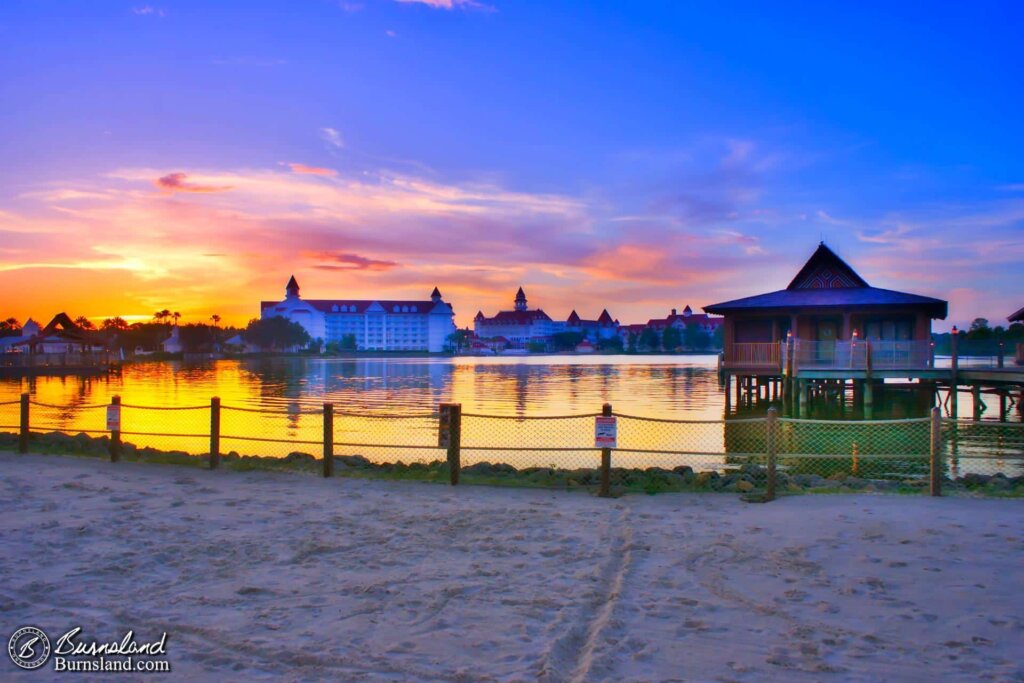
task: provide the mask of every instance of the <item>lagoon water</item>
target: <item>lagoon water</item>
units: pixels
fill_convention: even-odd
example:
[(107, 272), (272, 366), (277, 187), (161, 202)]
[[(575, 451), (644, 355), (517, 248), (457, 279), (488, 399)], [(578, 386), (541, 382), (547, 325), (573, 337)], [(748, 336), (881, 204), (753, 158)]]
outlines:
[[(137, 444), (202, 453), (208, 451), (210, 397), (219, 396), (222, 402), (222, 450), (281, 456), (297, 449), (318, 454), (324, 428), (319, 411), (326, 401), (335, 405), (335, 440), (341, 443), (400, 445), (406, 459), (434, 459), (439, 452), (420, 448), (437, 442), (437, 405), (442, 402), (460, 402), (465, 413), (510, 417), (589, 416), (570, 421), (463, 420), (464, 443), (493, 448), (511, 446), (593, 448), (593, 416), (608, 401), (617, 413), (666, 420), (721, 421), (726, 415), (725, 397), (718, 383), (715, 356), (591, 356), (430, 357), (325, 359), (293, 357), (187, 363), (177, 361), (128, 364), (118, 373), (100, 377), (42, 377), (0, 381), (0, 403), (15, 401), (22, 392), (33, 394), (32, 429), (105, 433), (105, 405), (117, 394), (125, 405), (122, 418), (125, 439)], [(719, 424), (674, 426), (624, 420), (619, 429), (644, 448), (711, 453), (737, 452), (736, 439)], [(876, 410), (874, 418), (924, 417), (927, 407), (910, 392), (892, 392)], [(831, 404), (811, 417), (857, 419), (859, 410), (848, 401), (846, 405)], [(17, 404), (0, 405), (0, 428), (12, 432), (17, 426)], [(733, 408), (728, 417), (763, 417), (768, 403)], [(394, 457), (395, 449), (341, 448), (337, 452), (360, 452), (372, 457)], [(960, 416), (971, 415), (970, 395), (961, 393)], [(476, 460), (499, 455), (481, 450)], [(538, 455), (545, 465), (555, 459)], [(252, 438), (277, 440), (253, 443)]]
[(189, 364), (177, 361), (127, 364), (120, 373), (100, 378), (42, 377), (25, 380), (0, 380), (0, 401), (11, 400), (27, 390), (40, 402), (63, 405), (108, 403), (112, 395), (120, 395), (125, 403), (169, 407), (207, 404), (212, 396), (219, 396), (225, 405), (276, 410), (314, 409), (329, 401), (339, 409), (386, 413), (433, 411), (439, 402), (460, 402), (466, 412), (526, 416), (596, 413), (606, 401), (622, 412), (682, 419), (722, 419), (725, 401), (717, 383), (715, 356), (592, 356), (357, 358), (349, 359), (269, 358)]

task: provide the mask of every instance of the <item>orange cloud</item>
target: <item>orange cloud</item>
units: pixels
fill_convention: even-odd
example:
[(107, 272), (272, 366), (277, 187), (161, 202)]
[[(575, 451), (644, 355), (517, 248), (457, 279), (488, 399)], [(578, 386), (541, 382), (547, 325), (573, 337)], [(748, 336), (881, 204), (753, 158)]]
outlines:
[(180, 172), (176, 172), (158, 178), (154, 183), (158, 188), (166, 192), (211, 193), (225, 192), (234, 188), (231, 186), (212, 186), (186, 182), (187, 174)]
[(287, 163), (293, 173), (307, 175), (330, 176), (332, 177), (337, 176), (337, 171), (327, 168), (310, 166), (300, 163)]

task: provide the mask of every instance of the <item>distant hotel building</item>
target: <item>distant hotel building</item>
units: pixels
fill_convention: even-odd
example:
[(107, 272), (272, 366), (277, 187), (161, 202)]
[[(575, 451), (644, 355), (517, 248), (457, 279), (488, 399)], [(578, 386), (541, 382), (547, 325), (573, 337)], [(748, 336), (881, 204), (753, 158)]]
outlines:
[(476, 336), (480, 339), (500, 340), (513, 348), (523, 348), (530, 343), (546, 343), (553, 335), (563, 332), (577, 332), (594, 342), (612, 338), (616, 335), (619, 321), (613, 320), (607, 309), (603, 311), (597, 320), (583, 320), (574, 309), (566, 321), (555, 321), (541, 309), (529, 309), (525, 293), (521, 286), (516, 293), (513, 310), (502, 311), (491, 317), (486, 317), (482, 312), (478, 312), (474, 319), (474, 329)]
[(501, 337), (507, 340), (512, 348), (524, 348), (527, 343), (545, 341), (552, 335), (565, 328), (556, 323), (541, 309), (530, 310), (524, 291), (520, 286), (514, 301), (514, 310), (498, 312), (494, 317), (485, 317), (482, 311), (477, 313), (474, 319), (474, 330), (478, 338), (489, 339)]
[(279, 302), (261, 302), (261, 318), (283, 317), (299, 324), (315, 339), (340, 343), (347, 334), (354, 337), (357, 350), (441, 352), (445, 350), (450, 335), (455, 332), (454, 314), (450, 305), (443, 301), (440, 291), (435, 287), (429, 300), (323, 300), (301, 299), (298, 282), (292, 276), (286, 287), (286, 299)]

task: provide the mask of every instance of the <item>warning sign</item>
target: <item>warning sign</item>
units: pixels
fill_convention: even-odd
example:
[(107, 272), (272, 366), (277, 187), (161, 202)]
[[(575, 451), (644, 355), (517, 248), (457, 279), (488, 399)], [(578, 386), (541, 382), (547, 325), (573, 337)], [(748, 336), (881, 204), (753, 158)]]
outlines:
[(121, 406), (117, 404), (112, 404), (107, 406), (106, 419), (106, 430), (112, 432), (116, 431), (121, 432)]
[(608, 448), (612, 449), (617, 447), (617, 423), (615, 417), (599, 416), (595, 418), (595, 448)]

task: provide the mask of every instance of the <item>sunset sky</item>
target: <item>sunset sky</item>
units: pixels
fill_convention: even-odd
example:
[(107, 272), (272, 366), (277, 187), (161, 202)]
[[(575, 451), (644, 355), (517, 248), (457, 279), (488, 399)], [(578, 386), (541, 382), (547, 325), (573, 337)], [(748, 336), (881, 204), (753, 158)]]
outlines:
[(258, 315), (260, 300), (279, 298), (293, 273), (307, 296), (318, 298), (426, 298), (437, 284), (465, 326), (476, 312), (508, 308), (518, 285), (553, 317), (596, 317), (604, 307), (624, 323), (783, 287), (822, 239), (874, 285), (946, 298), (952, 313), (940, 330), (981, 315), (998, 324), (1024, 303), (1024, 110), (1021, 3), (852, 3), (843, 11), (815, 2), (765, 15), (765, 3), (583, 2), (496, 0), (89, 1), (5, 0), (0, 9), (0, 315), (46, 321), (56, 312), (141, 319), (164, 307), (182, 312), (182, 322), (207, 320), (213, 312), (236, 324)]

